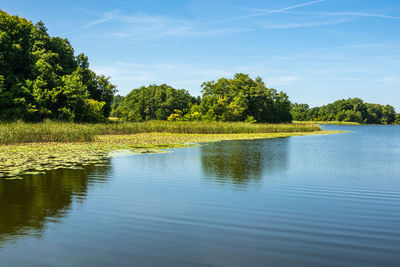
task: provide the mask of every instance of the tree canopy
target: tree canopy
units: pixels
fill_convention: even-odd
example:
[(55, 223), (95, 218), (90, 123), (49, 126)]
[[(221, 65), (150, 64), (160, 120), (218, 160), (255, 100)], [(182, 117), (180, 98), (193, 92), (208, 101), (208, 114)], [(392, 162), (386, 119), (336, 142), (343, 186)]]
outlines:
[(351, 98), (347, 99), (339, 100), (330, 104), (319, 107), (309, 108), (309, 106), (305, 104), (292, 104), (292, 115), (294, 120), (305, 121), (305, 120), (318, 121), (338, 121), (353, 122), (375, 124), (391, 124), (397, 122), (399, 122), (394, 107), (389, 105), (383, 105), (371, 103), (365, 103), (361, 98)]
[(202, 101), (198, 107), (193, 107), (192, 110), (199, 112), (204, 120), (219, 121), (235, 121), (270, 122), (274, 123), (281, 122), (290, 122), (292, 119), (290, 111), (291, 106), (287, 95), (274, 89), (267, 88), (260, 77), (253, 79), (247, 74), (237, 73), (232, 79), (222, 78), (217, 81), (211, 81), (203, 83), (202, 88)]
[(104, 120), (110, 115), (115, 86), (110, 83), (108, 78), (101, 75), (96, 75), (89, 67), (88, 58), (82, 54), (75, 56), (73, 48), (67, 39), (56, 37), (50, 37), (42, 21), (35, 24), (23, 18), (12, 16), (5, 12), (0, 10), (0, 120), (11, 120), (22, 119), (28, 121), (39, 121), (47, 118), (51, 119), (75, 121), (99, 121)]
[(286, 94), (273, 89), (268, 89), (263, 82), (261, 78), (252, 79), (246, 74), (236, 74), (233, 79), (221, 78), (217, 82), (211, 81), (203, 83), (202, 88), (202, 98), (192, 96), (185, 90), (178, 90), (166, 85), (152, 85), (135, 89), (127, 95), (125, 99), (113, 113), (120, 116), (123, 120), (138, 121), (155, 119), (160, 120), (190, 120), (223, 121), (277, 122), (291, 122), (290, 102)]
[(118, 107), (115, 113), (120, 115), (123, 120), (132, 121), (157, 120), (167, 120), (170, 115), (176, 111), (186, 114), (192, 105), (197, 103), (197, 99), (189, 94), (185, 89), (176, 89), (163, 83), (162, 85), (155, 85), (143, 86), (137, 89), (132, 90)]

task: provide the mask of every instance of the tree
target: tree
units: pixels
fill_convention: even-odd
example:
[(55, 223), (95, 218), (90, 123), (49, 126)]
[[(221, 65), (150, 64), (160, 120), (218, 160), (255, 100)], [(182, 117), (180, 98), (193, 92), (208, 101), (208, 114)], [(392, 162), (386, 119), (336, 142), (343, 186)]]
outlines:
[(305, 104), (301, 104), (295, 103), (291, 105), (291, 113), (294, 121), (304, 121), (309, 120), (308, 111), (309, 113), (309, 105)]
[(400, 115), (398, 112), (395, 116), (395, 122), (396, 124), (400, 124)]
[(110, 115), (113, 96), (115, 92), (115, 86), (110, 83), (108, 78), (97, 75), (89, 69), (88, 59), (82, 53), (75, 58), (73, 48), (67, 39), (56, 37), (50, 37), (43, 22), (33, 23), (17, 16), (11, 16), (7, 13), (0, 10), (0, 120), (11, 120), (22, 119), (28, 121), (39, 121), (47, 118), (64, 120), (85, 121), (90, 117), (91, 122), (94, 116), (85, 116), (96, 101), (105, 105), (96, 105), (96, 110), (101, 106), (102, 118)]
[(292, 105), (292, 114), (296, 121), (297, 120), (332, 121), (341, 121), (375, 124), (393, 124), (396, 120), (396, 113), (394, 107), (389, 105), (384, 105), (369, 103), (365, 103), (361, 98), (350, 98), (348, 99), (342, 99), (326, 105), (309, 109), (307, 104), (296, 104)]
[(116, 111), (123, 120), (132, 121), (157, 120), (166, 120), (175, 110), (179, 110), (181, 115), (185, 115), (190, 110), (191, 106), (197, 103), (196, 98), (190, 95), (186, 90), (182, 89), (179, 90), (165, 84), (160, 85), (150, 85), (147, 87), (143, 86), (140, 88), (132, 90), (118, 107)]
[(267, 88), (261, 78), (259, 77), (254, 80), (250, 78), (248, 74), (237, 73), (233, 79), (222, 78), (217, 81), (211, 81), (203, 83), (202, 88), (203, 97), (200, 106), (200, 111), (204, 120), (217, 121), (243, 121), (248, 120), (260, 122), (290, 122), (292, 119), (290, 102), (286, 94), (273, 89)]
[(114, 117), (121, 117), (121, 115), (119, 111), (117, 111), (119, 106), (123, 101), (125, 98), (125, 97), (120, 95), (116, 95), (114, 96), (113, 97), (113, 101), (111, 106), (111, 110), (112, 110), (110, 115)]

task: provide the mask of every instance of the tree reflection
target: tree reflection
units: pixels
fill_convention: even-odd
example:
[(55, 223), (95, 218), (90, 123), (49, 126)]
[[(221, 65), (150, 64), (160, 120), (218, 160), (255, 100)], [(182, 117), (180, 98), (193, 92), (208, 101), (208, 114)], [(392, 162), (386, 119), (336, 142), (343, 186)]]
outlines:
[(31, 235), (40, 236), (46, 226), (47, 221), (58, 221), (69, 213), (74, 201), (81, 202), (86, 198), (88, 190), (96, 184), (106, 181), (110, 170), (109, 166), (106, 165), (102, 166), (86, 166), (85, 168), (77, 170), (58, 170), (50, 171), (44, 175), (28, 175), (22, 180), (0, 180), (0, 245), (5, 241), (15, 240), (18, 235)]
[(220, 183), (246, 184), (251, 181), (258, 181), (264, 176), (269, 173), (279, 172), (287, 169), (287, 162), (289, 146), (289, 139), (285, 138), (278, 139), (258, 140), (234, 141), (219, 142), (201, 146), (201, 160), (203, 172), (207, 178), (214, 179)]

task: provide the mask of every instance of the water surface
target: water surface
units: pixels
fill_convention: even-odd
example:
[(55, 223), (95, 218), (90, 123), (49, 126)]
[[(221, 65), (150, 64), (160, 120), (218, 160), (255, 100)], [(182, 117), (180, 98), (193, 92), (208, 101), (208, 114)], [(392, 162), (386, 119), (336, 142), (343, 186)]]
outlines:
[(28, 176), (24, 180), (0, 181), (0, 266), (105, 266), (112, 265), (157, 266), (294, 266), (326, 265), (347, 266), (365, 266), (400, 265), (400, 126), (325, 126), (323, 128), (352, 131), (345, 134), (244, 141), (228, 141), (202, 145), (194, 148), (176, 149), (172, 153), (122, 156), (110, 159), (109, 166), (99, 167), (88, 167), (83, 170), (59, 170), (50, 172), (46, 175)]

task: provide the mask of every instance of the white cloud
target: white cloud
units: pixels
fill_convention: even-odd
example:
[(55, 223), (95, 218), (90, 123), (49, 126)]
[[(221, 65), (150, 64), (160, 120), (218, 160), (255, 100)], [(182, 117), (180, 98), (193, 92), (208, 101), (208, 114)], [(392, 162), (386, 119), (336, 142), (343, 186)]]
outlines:
[(358, 81), (361, 79), (357, 78), (349, 77), (347, 78), (341, 78), (338, 80), (345, 81)]
[(386, 83), (396, 83), (400, 82), (400, 77), (390, 76), (386, 77), (381, 80)]
[(275, 86), (280, 85), (284, 85), (297, 81), (303, 80), (303, 78), (298, 76), (295, 76), (289, 75), (287, 76), (278, 76), (272, 77), (267, 79), (267, 86), (271, 86), (269, 85)]
[(270, 10), (257, 9), (241, 8), (246, 10), (257, 11), (255, 12), (257, 13), (244, 16), (228, 18), (228, 19), (219, 20), (210, 22), (209, 24), (217, 24), (235, 21), (245, 19), (263, 16), (274, 14), (284, 13), (289, 10), (295, 9), (306, 6), (313, 5), (318, 3), (325, 2), (325, 0), (316, 0), (314, 1), (307, 2), (300, 4), (296, 5), (282, 8), (278, 9)]
[(118, 22), (113, 31), (102, 35), (104, 37), (114, 37), (138, 40), (142, 40), (157, 39), (169, 37), (194, 37), (212, 35), (230, 34), (239, 32), (250, 31), (250, 29), (243, 27), (226, 27), (216, 28), (215, 25), (227, 22), (256, 17), (263, 16), (270, 14), (282, 13), (286, 11), (320, 3), (326, 0), (315, 0), (274, 10), (265, 10), (250, 15), (219, 20), (215, 20), (207, 22), (203, 21), (191, 20), (165, 16), (157, 15), (140, 14), (128, 15), (122, 14), (120, 10), (115, 10), (102, 14), (101, 18), (89, 22), (79, 29), (83, 30), (97, 26), (105, 23)]
[(242, 27), (228, 28), (217, 28), (204, 25), (195, 20), (189, 20), (158, 15), (139, 14), (131, 15), (122, 14), (119, 10), (115, 10), (103, 14), (101, 18), (90, 22), (80, 28), (82, 30), (95, 27), (101, 24), (115, 22), (113, 26), (113, 31), (102, 35), (102, 37), (114, 37), (136, 40), (147, 40), (171, 37), (190, 37), (214, 35), (229, 34), (240, 32), (247, 31), (250, 30)]
[(364, 12), (286, 12), (289, 14), (311, 15), (334, 16), (341, 16), (360, 17), (374, 17), (378, 18), (395, 19), (400, 19), (400, 16), (394, 16), (383, 14), (372, 13)]
[(177, 88), (184, 88), (190, 90), (192, 94), (197, 95), (200, 93), (200, 86), (205, 81), (214, 80), (223, 77), (230, 77), (235, 73), (232, 71), (216, 68), (209, 68), (208, 66), (179, 64), (167, 64), (163, 63), (151, 64), (144, 64), (118, 61), (106, 66), (94, 66), (93, 68), (96, 73), (112, 77), (112, 82), (119, 85), (120, 94), (125, 94), (134, 88), (137, 88), (144, 85), (166, 83)]
[(275, 69), (268, 70), (265, 66), (258, 64), (246, 66), (242, 65), (227, 67), (211, 67), (207, 65), (171, 64), (160, 63), (152, 64), (145, 64), (117, 61), (108, 66), (94, 66), (95, 73), (103, 74), (107, 76), (111, 75), (112, 82), (119, 85), (120, 94), (125, 94), (135, 88), (145, 85), (166, 83), (176, 88), (184, 88), (188, 90), (194, 95), (200, 95), (201, 85), (204, 81), (216, 80), (223, 77), (233, 77), (234, 74), (241, 72), (248, 73), (253, 77), (260, 76), (265, 80), (268, 87), (273, 87), (280, 89), (281, 86), (290, 84), (304, 79), (302, 77), (293, 75), (286, 75), (281, 72), (277, 73)]
[(105, 23), (110, 21), (116, 16), (119, 11), (117, 10), (112, 10), (114, 11), (104, 13), (102, 16), (102, 18), (95, 20), (91, 21), (85, 25), (80, 28), (81, 29), (87, 29), (97, 25)]
[(315, 27), (322, 26), (339, 24), (345, 22), (350, 21), (347, 19), (339, 19), (339, 20), (320, 22), (303, 22), (293, 23), (277, 24), (265, 25), (264, 28), (267, 29), (285, 29), (296, 28)]

